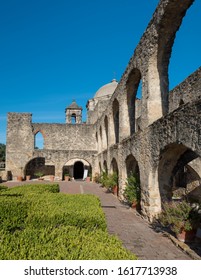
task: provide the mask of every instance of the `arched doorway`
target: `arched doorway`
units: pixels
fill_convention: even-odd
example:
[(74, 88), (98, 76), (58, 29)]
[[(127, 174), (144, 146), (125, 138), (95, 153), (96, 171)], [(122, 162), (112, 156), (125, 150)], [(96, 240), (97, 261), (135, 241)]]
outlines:
[(80, 161), (78, 161), (74, 163), (74, 167), (73, 174), (74, 179), (83, 179), (84, 173), (84, 164)]

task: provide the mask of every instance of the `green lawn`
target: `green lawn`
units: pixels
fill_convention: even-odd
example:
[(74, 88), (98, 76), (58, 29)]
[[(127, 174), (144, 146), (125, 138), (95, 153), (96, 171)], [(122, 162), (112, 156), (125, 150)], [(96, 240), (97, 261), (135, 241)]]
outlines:
[(104, 214), (101, 208), (99, 199), (92, 195), (69, 195), (60, 193), (58, 184), (42, 185), (26, 185), (9, 189), (4, 189), (0, 190), (0, 259), (25, 259), (29, 260), (34, 259), (63, 260), (76, 260), (80, 259), (85, 260), (100, 259), (104, 260), (117, 259), (136, 259), (136, 256), (126, 250), (118, 238), (107, 233), (106, 222)]

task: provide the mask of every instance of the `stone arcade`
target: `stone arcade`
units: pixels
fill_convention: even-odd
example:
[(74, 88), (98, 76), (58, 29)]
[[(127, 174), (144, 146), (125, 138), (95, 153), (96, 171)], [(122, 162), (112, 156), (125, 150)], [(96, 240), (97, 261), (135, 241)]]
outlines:
[[(42, 168), (45, 174), (53, 174), (59, 179), (63, 179), (65, 173), (69, 173), (76, 178), (82, 177), (84, 168), (93, 174), (107, 168), (108, 172), (117, 171), (119, 176), (119, 197), (122, 198), (125, 181), (130, 170), (138, 170), (140, 176), (141, 192), (141, 203), (142, 213), (150, 219), (161, 211), (161, 201), (170, 198), (175, 187), (179, 184), (189, 187), (193, 185), (192, 193), (200, 195), (201, 157), (201, 67), (169, 93), (168, 86), (168, 66), (175, 35), (188, 8), (193, 4), (194, 0), (184, 0), (180, 1), (174, 0), (161, 0), (150, 22), (126, 68), (119, 83), (114, 80), (98, 90), (93, 98), (87, 102), (88, 117), (86, 123), (82, 123), (82, 109), (74, 101), (66, 110), (66, 124), (32, 123), (32, 115), (28, 113), (8, 113), (7, 130), (7, 142), (6, 169), (8, 176), (14, 180), (19, 173), (25, 175)], [(35, 135), (40, 132), (44, 138), (44, 149), (35, 149)], [(142, 85), (142, 100), (137, 99), (136, 95), (140, 81)]]

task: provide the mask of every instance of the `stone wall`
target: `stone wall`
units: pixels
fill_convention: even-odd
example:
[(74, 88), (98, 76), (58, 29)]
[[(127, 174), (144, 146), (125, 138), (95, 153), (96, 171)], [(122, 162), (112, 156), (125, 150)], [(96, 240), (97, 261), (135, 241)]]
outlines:
[(197, 99), (201, 97), (201, 66), (199, 69), (192, 74), (184, 81), (171, 91), (169, 93), (169, 112), (170, 112), (178, 108), (179, 106)]
[(39, 155), (41, 152), (35, 150), (34, 143), (35, 135), (40, 131), (44, 138), (44, 145), (43, 156), (46, 160), (47, 164), (52, 161), (51, 165), (56, 165), (56, 173), (58, 177), (61, 176), (62, 171), (61, 170), (66, 161), (70, 159), (69, 157), (77, 157), (81, 158), (83, 156), (88, 159), (89, 158), (90, 163), (92, 162), (91, 153), (95, 154), (96, 152), (95, 133), (92, 125), (80, 124), (62, 124), (32, 123), (32, 114), (14, 113), (9, 113), (8, 116), (7, 133), (6, 166), (6, 170), (12, 172), (12, 178), (15, 178), (20, 175), (24, 176), (27, 163)]

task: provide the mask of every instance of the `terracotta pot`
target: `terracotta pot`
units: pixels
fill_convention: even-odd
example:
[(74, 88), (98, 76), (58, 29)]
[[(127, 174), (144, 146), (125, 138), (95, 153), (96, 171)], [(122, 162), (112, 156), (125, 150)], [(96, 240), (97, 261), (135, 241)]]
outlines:
[(54, 181), (54, 176), (52, 174), (50, 177), (50, 181)]
[(71, 176), (65, 176), (65, 181), (69, 181), (70, 177)]
[(183, 230), (181, 232), (176, 235), (178, 240), (184, 242), (191, 242), (195, 239), (196, 231), (194, 230), (187, 231)]
[(26, 181), (28, 181), (32, 178), (31, 177), (30, 175), (26, 175)]
[(17, 176), (17, 181), (23, 181), (23, 177), (21, 176)]
[(116, 195), (117, 195), (118, 191), (118, 186), (114, 186), (112, 190), (113, 194)]
[(86, 182), (90, 182), (90, 177), (86, 177)]

